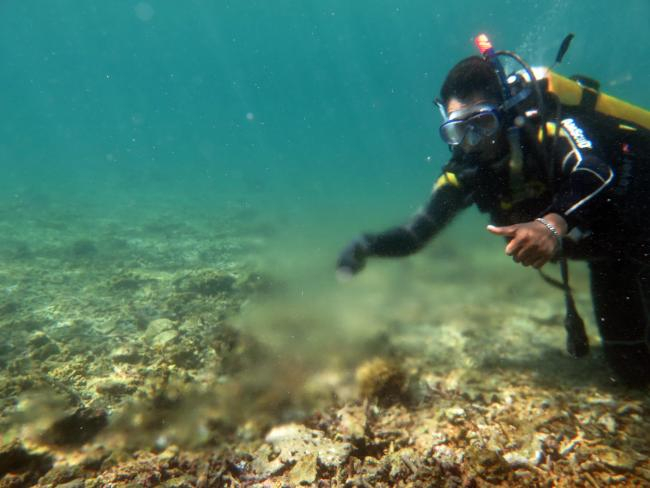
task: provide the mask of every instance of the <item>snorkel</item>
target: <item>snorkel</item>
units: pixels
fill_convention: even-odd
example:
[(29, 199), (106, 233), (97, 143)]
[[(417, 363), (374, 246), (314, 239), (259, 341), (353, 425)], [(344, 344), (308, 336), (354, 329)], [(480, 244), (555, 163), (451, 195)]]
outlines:
[[(544, 101), (541, 90), (531, 67), (518, 55), (511, 51), (495, 51), (489, 39), (486, 34), (479, 34), (474, 40), (476, 46), (485, 59), (493, 66), (501, 87), (504, 101), (503, 104), (503, 109), (507, 111), (516, 106), (531, 94), (531, 90), (528, 86), (533, 86), (537, 100), (537, 106), (540, 113), (544, 113)], [(499, 58), (500, 56), (507, 57), (512, 59), (523, 68), (529, 78), (530, 83), (518, 92), (514, 94), (515, 83), (516, 79), (512, 77), (507, 77), (502, 63)]]
[(486, 34), (479, 34), (474, 40), (476, 46), (484, 57), (486, 59), (491, 63), (499, 80), (501, 87), (504, 101), (508, 100), (511, 96), (511, 93), (507, 81), (503, 67), (497, 56), (497, 54), (488, 38)]

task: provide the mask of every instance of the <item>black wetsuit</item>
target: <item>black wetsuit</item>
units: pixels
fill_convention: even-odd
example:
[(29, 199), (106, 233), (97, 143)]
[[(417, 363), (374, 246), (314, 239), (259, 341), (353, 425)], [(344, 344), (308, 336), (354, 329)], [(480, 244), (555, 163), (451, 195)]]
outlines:
[(476, 164), (459, 152), (455, 152), (443, 171), (428, 202), (406, 225), (375, 234), (366, 234), (367, 253), (372, 256), (404, 256), (414, 253), (441, 230), (459, 211), (475, 203), (497, 225), (523, 223), (553, 212), (563, 216), (571, 231), (563, 247), (568, 258), (589, 260), (594, 309), (608, 362), (623, 379), (636, 383), (650, 380), (650, 231), (648, 223), (650, 208), (650, 132), (592, 112), (587, 114), (564, 112), (559, 123), (547, 123), (545, 129), (535, 125), (522, 132), (523, 166), (520, 172), (510, 170), (509, 156), (489, 164)]

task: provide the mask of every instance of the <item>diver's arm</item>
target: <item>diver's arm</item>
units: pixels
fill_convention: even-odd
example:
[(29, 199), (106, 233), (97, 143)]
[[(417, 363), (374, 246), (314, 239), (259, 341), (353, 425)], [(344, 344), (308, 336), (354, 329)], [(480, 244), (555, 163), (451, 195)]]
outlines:
[(406, 256), (415, 253), (434, 236), (461, 210), (467, 207), (470, 203), (466, 195), (459, 187), (453, 175), (446, 173), (439, 180), (427, 204), (417, 213), (411, 219), (408, 224), (376, 234), (365, 234), (367, 249), (366, 256), (393, 257)]
[(446, 172), (438, 179), (431, 196), (425, 207), (415, 215), (407, 225), (390, 229), (377, 234), (364, 234), (350, 242), (339, 255), (336, 266), (338, 274), (342, 278), (358, 273), (363, 269), (367, 258), (372, 256), (387, 257), (397, 257), (410, 255), (417, 251), (438, 232), (461, 210), (467, 207), (471, 202), (471, 196), (460, 183), (455, 174), (450, 172)]

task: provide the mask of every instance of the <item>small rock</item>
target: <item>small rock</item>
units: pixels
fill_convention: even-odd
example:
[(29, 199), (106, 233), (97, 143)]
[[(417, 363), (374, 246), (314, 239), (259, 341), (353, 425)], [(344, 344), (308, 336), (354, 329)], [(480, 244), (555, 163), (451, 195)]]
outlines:
[(465, 451), (465, 458), (464, 460), (468, 467), (468, 471), (474, 475), (478, 476), (493, 484), (502, 483), (507, 479), (511, 469), (506, 459), (495, 451), (472, 446)]
[(367, 418), (365, 408), (361, 406), (346, 406), (337, 411), (337, 416), (340, 420), (340, 426), (341, 438), (345, 440), (356, 441), (364, 438), (367, 426)]
[(632, 471), (638, 463), (639, 463), (647, 458), (640, 454), (634, 452), (630, 453), (609, 447), (598, 450), (598, 459), (609, 467), (617, 471), (626, 472)]
[(151, 344), (155, 346), (164, 346), (170, 343), (176, 339), (179, 335), (178, 331), (174, 330), (168, 330), (160, 333), (155, 336), (151, 339)]
[(173, 350), (170, 355), (171, 362), (177, 366), (187, 369), (191, 369), (198, 368), (201, 364), (201, 358), (197, 355), (194, 349), (179, 347)]
[(79, 486), (77, 485), (69, 485), (69, 483), (81, 482), (81, 486), (83, 487), (83, 480), (77, 480), (82, 474), (77, 466), (75, 467), (64, 464), (54, 467), (38, 480), (40, 485), (53, 486), (59, 487), (64, 486)]
[(189, 274), (175, 281), (176, 290), (187, 293), (187, 292), (204, 296), (213, 296), (233, 293), (237, 281), (233, 275), (216, 270), (200, 270)]
[(286, 424), (274, 428), (267, 434), (265, 441), (273, 445), (276, 451), (280, 451), (279, 458), (284, 462), (295, 462), (304, 456), (315, 453), (319, 462), (327, 468), (336, 468), (346, 461), (352, 449), (352, 445), (345, 442), (337, 442), (326, 438), (321, 431), (313, 430), (297, 424)]
[(157, 319), (150, 322), (145, 333), (145, 338), (151, 345), (162, 347), (174, 340), (178, 337), (179, 333), (175, 328), (175, 323), (168, 319), (162, 318), (161, 319)]
[(114, 362), (119, 363), (133, 364), (137, 363), (141, 360), (141, 356), (137, 348), (133, 345), (128, 345), (119, 347), (111, 353), (111, 358)]
[(175, 327), (174, 322), (166, 318), (161, 318), (150, 321), (148, 325), (146, 331), (146, 337), (153, 337), (164, 331), (176, 328)]
[(126, 383), (121, 381), (111, 380), (106, 380), (98, 383), (95, 387), (97, 393), (110, 396), (120, 396), (132, 393), (136, 390), (136, 388)]
[(531, 478), (532, 480), (533, 474), (527, 469), (517, 469), (513, 471), (513, 475), (516, 480), (521, 480), (521, 482), (526, 484), (523, 486), (533, 486), (530, 482)]
[(197, 478), (193, 476), (189, 475), (183, 475), (181, 476), (175, 477), (164, 482), (161, 486), (165, 488), (191, 488), (195, 487), (197, 482)]
[(632, 403), (626, 403), (617, 409), (616, 414), (619, 415), (626, 415), (634, 413), (642, 415), (643, 413), (643, 409), (640, 405)]
[(508, 452), (503, 455), (503, 457), (510, 466), (514, 468), (526, 468), (530, 467), (531, 463), (527, 457), (518, 452)]
[(593, 405), (602, 405), (612, 409), (616, 409), (618, 405), (615, 399), (610, 396), (605, 396), (601, 397), (591, 396), (586, 399), (586, 403)]
[(380, 460), (381, 471), (387, 473), (388, 478), (392, 483), (396, 483), (400, 479), (406, 478), (417, 471), (417, 467), (412, 461), (416, 456), (411, 449), (406, 448), (386, 455)]
[(289, 479), (292, 485), (292, 486), (301, 485), (312, 485), (316, 481), (317, 473), (317, 463), (318, 457), (316, 453), (311, 453), (304, 456), (299, 459), (289, 473)]
[(462, 450), (457, 450), (453, 449), (445, 444), (440, 445), (436, 445), (431, 448), (431, 457), (443, 466), (451, 467), (460, 464), (463, 460), (464, 455)]
[(56, 343), (52, 342), (48, 342), (42, 346), (36, 348), (31, 351), (29, 355), (31, 359), (44, 360), (52, 356), (61, 353), (60, 349)]
[(610, 414), (606, 414), (604, 415), (598, 419), (598, 423), (602, 425), (606, 428), (608, 432), (612, 434), (616, 433), (617, 429), (617, 423), (614, 417)]
[(452, 407), (444, 410), (444, 415), (446, 419), (453, 423), (462, 420), (467, 415), (464, 409), (460, 407)]
[(285, 463), (280, 460), (279, 456), (272, 459), (273, 451), (269, 445), (262, 445), (256, 452), (251, 463), (251, 470), (261, 477), (266, 478), (270, 477), (278, 473), (284, 469)]
[(45, 345), (51, 343), (51, 339), (42, 331), (37, 331), (30, 336), (28, 340), (28, 345), (33, 348), (37, 348)]
[(170, 445), (162, 452), (158, 455), (158, 459), (163, 462), (170, 462), (175, 461), (178, 457), (180, 450), (178, 446), (174, 445)]

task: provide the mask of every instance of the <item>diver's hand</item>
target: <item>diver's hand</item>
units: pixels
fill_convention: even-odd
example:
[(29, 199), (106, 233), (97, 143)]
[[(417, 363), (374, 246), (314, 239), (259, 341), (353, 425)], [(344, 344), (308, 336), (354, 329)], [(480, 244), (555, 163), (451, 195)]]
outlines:
[(367, 237), (361, 236), (354, 240), (345, 247), (339, 256), (336, 267), (339, 278), (344, 279), (356, 274), (364, 268), (366, 260), (368, 256), (368, 242)]
[[(550, 260), (558, 250), (560, 240), (540, 221), (531, 221), (524, 223), (500, 227), (488, 225), (486, 229), (494, 234), (503, 236), (510, 239), (505, 249), (506, 254), (513, 257), (514, 261), (526, 266), (532, 266), (539, 269)], [(556, 230), (561, 238), (567, 233), (567, 223), (559, 214), (549, 214), (544, 217)]]

